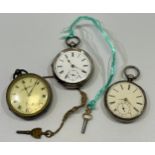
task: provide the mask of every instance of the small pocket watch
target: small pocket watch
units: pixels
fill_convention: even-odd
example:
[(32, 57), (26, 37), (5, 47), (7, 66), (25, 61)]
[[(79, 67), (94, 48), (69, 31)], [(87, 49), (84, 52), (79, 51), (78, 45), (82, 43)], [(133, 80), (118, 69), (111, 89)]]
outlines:
[(77, 48), (77, 47), (80, 43), (80, 39), (78, 37), (74, 36), (75, 37), (70, 37), (66, 39), (66, 43), (69, 47), (69, 48), (62, 51), (57, 55), (52, 64), (52, 69), (55, 76), (57, 80), (67, 88), (72, 89), (78, 88), (82, 86), (85, 82), (87, 82), (91, 75), (93, 71), (93, 62), (91, 58), (87, 52), (82, 49)]
[[(111, 85), (106, 92), (105, 97), (105, 104), (108, 110), (114, 117), (123, 122), (130, 122), (134, 120), (142, 115), (146, 107), (147, 102), (146, 100), (146, 96), (144, 90), (138, 85), (133, 82), (135, 80), (139, 77), (140, 73), (139, 69), (134, 66), (128, 66), (124, 69), (124, 73), (127, 79), (128, 80), (120, 81), (119, 81)], [(135, 75), (133, 74), (129, 74), (129, 70), (131, 71), (132, 69), (135, 73)]]
[(41, 77), (38, 75), (30, 73), (24, 70), (18, 70), (20, 69), (16, 70), (13, 77), (14, 79), (9, 86), (7, 90), (6, 97), (8, 105), (10, 110), (18, 116), (23, 118), (28, 119), (33, 118), (41, 114), (46, 111), (48, 106), (50, 105), (52, 98), (52, 91), (47, 81), (42, 77)]

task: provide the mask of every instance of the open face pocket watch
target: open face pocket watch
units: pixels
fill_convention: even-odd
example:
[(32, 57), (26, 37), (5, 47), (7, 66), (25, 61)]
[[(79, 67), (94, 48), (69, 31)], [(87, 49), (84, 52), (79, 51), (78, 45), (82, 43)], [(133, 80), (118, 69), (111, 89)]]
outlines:
[(41, 114), (46, 111), (51, 102), (52, 98), (52, 92), (51, 88), (46, 80), (42, 77), (38, 75), (30, 73), (24, 70), (16, 70), (13, 77), (14, 77), (14, 79), (9, 86), (7, 90), (6, 97), (9, 108), (11, 111), (20, 117), (27, 119), (33, 118)]
[(93, 63), (91, 58), (87, 52), (82, 49), (77, 48), (77, 47), (80, 43), (80, 39), (77, 37), (70, 37), (66, 39), (66, 43), (69, 47), (69, 48), (62, 51), (57, 55), (52, 64), (52, 69), (55, 76), (57, 80), (67, 88), (71, 89), (75, 89), (80, 87), (86, 82), (87, 82), (91, 75), (93, 71)]
[[(128, 66), (124, 69), (124, 73), (127, 79), (128, 80), (120, 81), (119, 81), (111, 85), (106, 92), (105, 97), (105, 104), (108, 110), (114, 117), (123, 122), (130, 122), (134, 120), (142, 115), (146, 107), (146, 96), (144, 90), (138, 85), (133, 82), (135, 80), (139, 77), (140, 73), (139, 69), (134, 66)], [(132, 74), (128, 74), (129, 70), (134, 70), (136, 75)]]

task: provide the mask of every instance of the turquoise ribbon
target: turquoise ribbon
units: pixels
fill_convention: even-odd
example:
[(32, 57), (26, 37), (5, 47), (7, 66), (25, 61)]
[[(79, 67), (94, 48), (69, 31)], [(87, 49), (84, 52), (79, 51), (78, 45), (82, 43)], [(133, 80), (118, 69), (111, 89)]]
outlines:
[(91, 21), (94, 25), (101, 33), (106, 42), (110, 48), (111, 49), (112, 59), (111, 63), (110, 72), (108, 74), (108, 79), (105, 84), (101, 87), (92, 100), (89, 101), (87, 105), (88, 105), (88, 106), (91, 110), (95, 109), (96, 104), (101, 97), (102, 97), (106, 90), (108, 88), (112, 81), (114, 76), (115, 76), (116, 70), (116, 49), (113, 43), (108, 34), (101, 24), (100, 21), (94, 18), (87, 16), (81, 16), (77, 18), (64, 33), (67, 33), (67, 35), (62, 38), (65, 39), (69, 37), (73, 37), (76, 36), (74, 31), (76, 27), (77, 23), (78, 23), (82, 20), (86, 20)]

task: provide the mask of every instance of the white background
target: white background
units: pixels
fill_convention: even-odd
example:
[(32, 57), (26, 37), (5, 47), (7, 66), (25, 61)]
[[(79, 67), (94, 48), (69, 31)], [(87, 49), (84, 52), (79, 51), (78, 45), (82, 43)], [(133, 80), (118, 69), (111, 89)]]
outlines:
[[(70, 25), (73, 20), (80, 15), (87, 15), (85, 14), (0, 14), (0, 63), (1, 61), (0, 69), (1, 73), (0, 78), (0, 92), (1, 96), (0, 120), (1, 124), (0, 129), (0, 141), (38, 141), (29, 136), (21, 135), (16, 135), (16, 129), (30, 129), (36, 127), (41, 127), (45, 130), (48, 129), (55, 130), (58, 126), (64, 113), (70, 108), (75, 105), (78, 105), (80, 101), (80, 95), (75, 91), (65, 90), (61, 85), (54, 80), (49, 81), (52, 87), (54, 95), (54, 99), (52, 105), (47, 113), (37, 119), (30, 121), (26, 121), (19, 118), (9, 111), (5, 99), (6, 89), (12, 79), (12, 75), (15, 69), (19, 68), (23, 68), (31, 72), (41, 75), (51, 75), (52, 73), (50, 65), (55, 56), (63, 49), (66, 48), (63, 41), (59, 39), (62, 35), (61, 32)], [(154, 120), (155, 116), (154, 93), (154, 57), (155, 45), (154, 47), (155, 31), (154, 29), (155, 25), (155, 15), (151, 14), (86, 14), (95, 17), (102, 21), (103, 25), (107, 29), (114, 41), (118, 50), (118, 55), (117, 59), (118, 67), (117, 74), (115, 81), (120, 80), (122, 68), (129, 64), (136, 65), (141, 71), (141, 78), (136, 82), (144, 88), (147, 94), (148, 104), (146, 111), (142, 118), (131, 124), (122, 124), (111, 118), (105, 109), (103, 102), (103, 98), (98, 102), (95, 110), (93, 113), (94, 118), (88, 125), (87, 131), (85, 135), (81, 135), (80, 131), (82, 123), (82, 116), (83, 111), (80, 111), (69, 119), (60, 133), (51, 139), (43, 138), (39, 141), (155, 141), (155, 125)], [(110, 54), (110, 50), (108, 49), (100, 35), (94, 27), (87, 25), (80, 27), (78, 33), (82, 41), (81, 48), (86, 49), (93, 58), (95, 65), (95, 72), (92, 78), (82, 89), (87, 91), (89, 98), (93, 97), (98, 89), (102, 86), (106, 79)]]

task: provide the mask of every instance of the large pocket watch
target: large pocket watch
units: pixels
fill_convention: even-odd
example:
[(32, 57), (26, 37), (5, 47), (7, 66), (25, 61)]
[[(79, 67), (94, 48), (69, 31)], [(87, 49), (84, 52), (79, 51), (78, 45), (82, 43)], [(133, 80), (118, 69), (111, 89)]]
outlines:
[[(146, 107), (147, 102), (146, 100), (146, 96), (144, 90), (138, 85), (133, 82), (135, 80), (139, 77), (140, 73), (139, 69), (134, 66), (128, 66), (124, 69), (124, 73), (127, 79), (128, 80), (120, 81), (119, 81), (111, 85), (106, 92), (105, 97), (105, 104), (108, 110), (114, 117), (123, 122), (130, 122), (134, 120), (142, 115)], [(131, 70), (135, 71), (134, 72), (134, 74), (130, 74)]]
[(13, 77), (14, 79), (9, 86), (7, 90), (6, 97), (9, 108), (11, 111), (20, 117), (27, 119), (33, 118), (40, 115), (41, 114), (46, 111), (51, 102), (52, 98), (52, 92), (51, 88), (46, 80), (42, 77), (38, 75), (30, 73), (24, 70), (18, 70), (20, 69), (16, 70)]
[(87, 52), (82, 49), (77, 48), (77, 47), (80, 43), (80, 39), (79, 38), (74, 36), (75, 37), (70, 37), (66, 39), (66, 43), (69, 47), (69, 48), (62, 51), (57, 55), (52, 64), (52, 69), (55, 76), (57, 80), (67, 88), (73, 89), (81, 87), (85, 82), (87, 82), (91, 75), (93, 71), (93, 62), (91, 58)]

